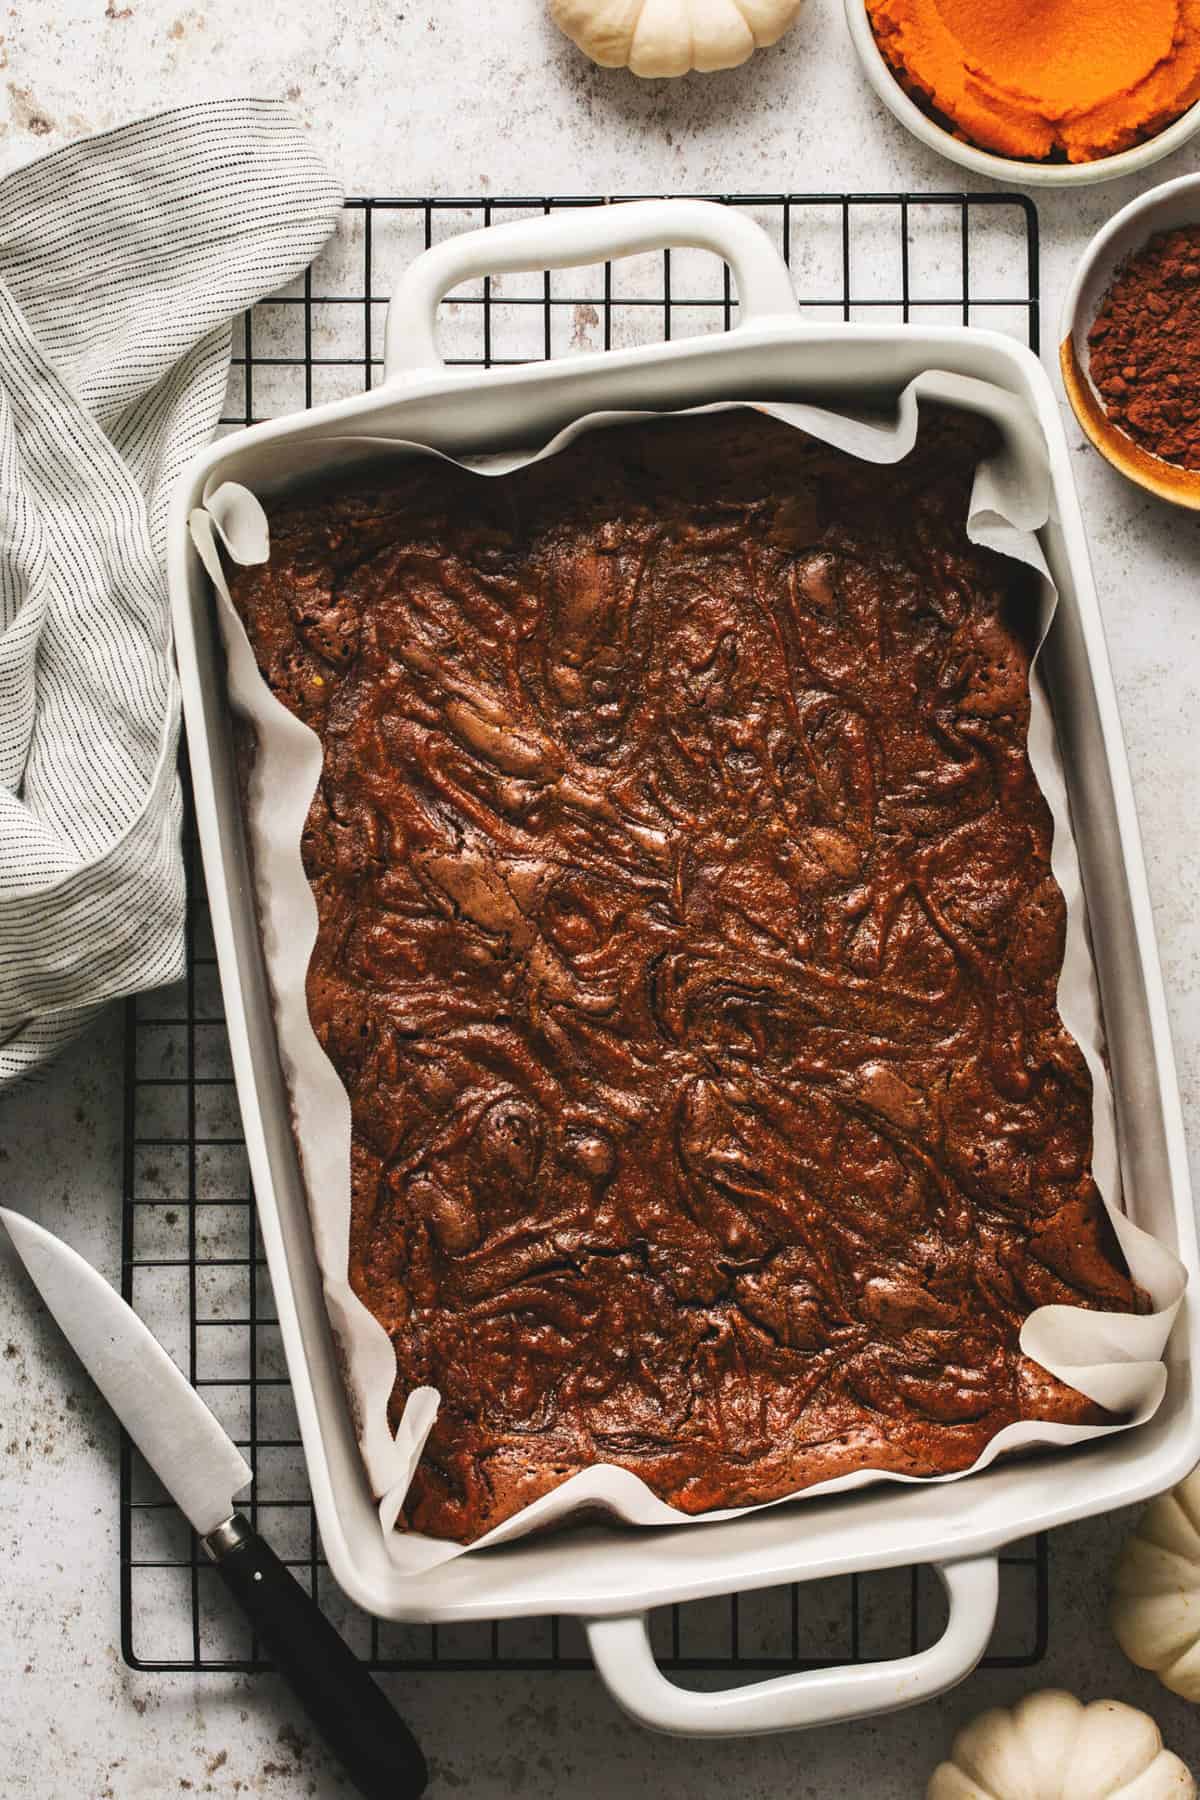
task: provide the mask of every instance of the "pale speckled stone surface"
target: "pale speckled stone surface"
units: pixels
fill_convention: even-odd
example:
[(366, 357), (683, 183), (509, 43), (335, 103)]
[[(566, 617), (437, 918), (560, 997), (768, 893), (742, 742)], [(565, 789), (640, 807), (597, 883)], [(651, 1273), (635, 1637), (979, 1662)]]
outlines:
[[(353, 193), (959, 188), (961, 174), (912, 142), (871, 99), (853, 61), (837, 0), (807, 0), (803, 19), (781, 46), (730, 75), (651, 85), (589, 67), (545, 19), (541, 0), (490, 8), (469, 1), (349, 0), (327, 9), (240, 0), (23, 0), (0, 10), (0, 164), (7, 168), (79, 134), (173, 102), (241, 90), (288, 96)], [(0, 1791), (28, 1800), (164, 1800), (175, 1794), (325, 1796), (348, 1792), (274, 1680), (149, 1677), (128, 1672), (117, 1655), (115, 1430), (3, 1257), (0, 1264)], [(404, 1707), (432, 1753), (438, 1795), (619, 1798), (630, 1796), (910, 1800), (958, 1724), (982, 1704), (1015, 1698), (1031, 1681), (1023, 1673), (978, 1675), (940, 1703), (852, 1729), (710, 1747), (650, 1738), (624, 1722), (588, 1675), (419, 1678), (405, 1682)], [(1200, 873), (1195, 826), (1200, 790), (1194, 744), (1200, 685), (1200, 522), (1135, 493), (1085, 449), (1071, 429), (1138, 793), (1191, 1137), (1200, 1125)], [(0, 1193), (66, 1233), (110, 1275), (117, 1271), (120, 1152), (120, 1039), (114, 1016), (37, 1086), (0, 1104)], [(1060, 1532), (1052, 1543), (1051, 1653), (1034, 1678), (1150, 1706), (1173, 1746), (1200, 1768), (1200, 1716), (1123, 1662), (1102, 1618), (1106, 1567), (1129, 1521), (1119, 1516)], [(1091, 230), (1134, 190), (1198, 166), (1198, 151), (1186, 150), (1139, 181), (1040, 199), (1047, 342), (1072, 261)]]

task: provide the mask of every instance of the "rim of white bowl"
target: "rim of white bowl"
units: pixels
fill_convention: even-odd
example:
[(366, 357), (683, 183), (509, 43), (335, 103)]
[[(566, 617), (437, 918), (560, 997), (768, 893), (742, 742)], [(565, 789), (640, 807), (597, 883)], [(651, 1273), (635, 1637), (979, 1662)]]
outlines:
[(1151, 138), (1111, 156), (1077, 164), (1026, 161), (995, 154), (960, 140), (929, 117), (904, 89), (880, 48), (869, 17), (866, 0), (844, 0), (849, 31), (868, 81), (888, 109), (915, 137), (946, 158), (974, 172), (1014, 186), (1064, 187), (1099, 183), (1137, 172), (1180, 148), (1200, 127), (1200, 100)]
[(1196, 215), (1194, 223), (1200, 226), (1200, 171), (1168, 179), (1134, 197), (1112, 215), (1092, 236), (1080, 254), (1060, 311), (1058, 343), (1062, 343), (1075, 332), (1083, 292), (1093, 271), (1112, 245), (1135, 220), (1144, 216), (1146, 222), (1145, 239), (1152, 237), (1156, 231), (1151, 219), (1177, 196), (1189, 190), (1196, 194)]

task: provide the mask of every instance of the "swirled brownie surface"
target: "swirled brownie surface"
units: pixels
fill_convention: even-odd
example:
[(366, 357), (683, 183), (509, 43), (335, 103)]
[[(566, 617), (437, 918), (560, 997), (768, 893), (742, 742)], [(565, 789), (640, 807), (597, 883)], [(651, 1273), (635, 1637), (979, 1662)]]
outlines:
[(915, 452), (894, 468), (856, 462), (761, 415), (743, 412), (595, 432), (546, 463), (487, 481), (425, 460), (273, 506), (269, 565), (235, 572), (233, 594), (270, 685), (322, 738), (325, 764), (302, 847), (321, 925), (307, 980), (312, 1023), (350, 1093), (353, 1118), (352, 1282), (397, 1351), (394, 1419), (413, 1385), (433, 1384), (443, 1403), (405, 1508), (412, 1529), (469, 1541), (582, 1468), (615, 1462), (686, 1512), (763, 1501), (860, 1467), (927, 1475), (968, 1467), (1000, 1428), (1017, 1420), (1095, 1421), (1102, 1413), (1019, 1353), (1021, 1322), (1045, 1302), (1140, 1309), (1091, 1179), (1090, 1077), (1056, 1010), (1065, 907), (1050, 871), (1051, 819), (1026, 757), (1033, 599), (1023, 570), (966, 540), (967, 496), (991, 429), (962, 415), (928, 414)]

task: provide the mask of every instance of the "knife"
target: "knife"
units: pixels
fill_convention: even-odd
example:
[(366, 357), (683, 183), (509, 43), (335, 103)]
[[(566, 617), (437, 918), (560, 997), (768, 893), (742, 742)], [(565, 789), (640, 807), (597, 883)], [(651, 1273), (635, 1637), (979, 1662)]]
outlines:
[(245, 1612), (273, 1660), (365, 1800), (413, 1800), (425, 1790), (428, 1769), (417, 1742), (371, 1676), (293, 1576), (232, 1501), (252, 1480), (252, 1471), (222, 1427), (142, 1321), (106, 1281), (69, 1246), (23, 1216), (0, 1207), (0, 1218), (46, 1305), (117, 1417), (191, 1524), (205, 1553)]

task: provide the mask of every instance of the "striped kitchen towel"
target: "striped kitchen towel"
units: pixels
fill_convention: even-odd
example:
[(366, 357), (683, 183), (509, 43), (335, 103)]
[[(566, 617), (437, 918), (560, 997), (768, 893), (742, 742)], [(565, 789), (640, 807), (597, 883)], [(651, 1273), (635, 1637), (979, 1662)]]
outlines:
[(174, 478), (216, 428), (230, 365), (231, 318), (302, 271), (337, 224), (342, 193), (286, 110), (272, 102), (237, 100), (188, 106), (66, 148), (0, 181), (0, 1088), (31, 1070), (71, 1038), (106, 999), (170, 982), (182, 973), (184, 904), (177, 755), (179, 715), (163, 565), (166, 512)]

